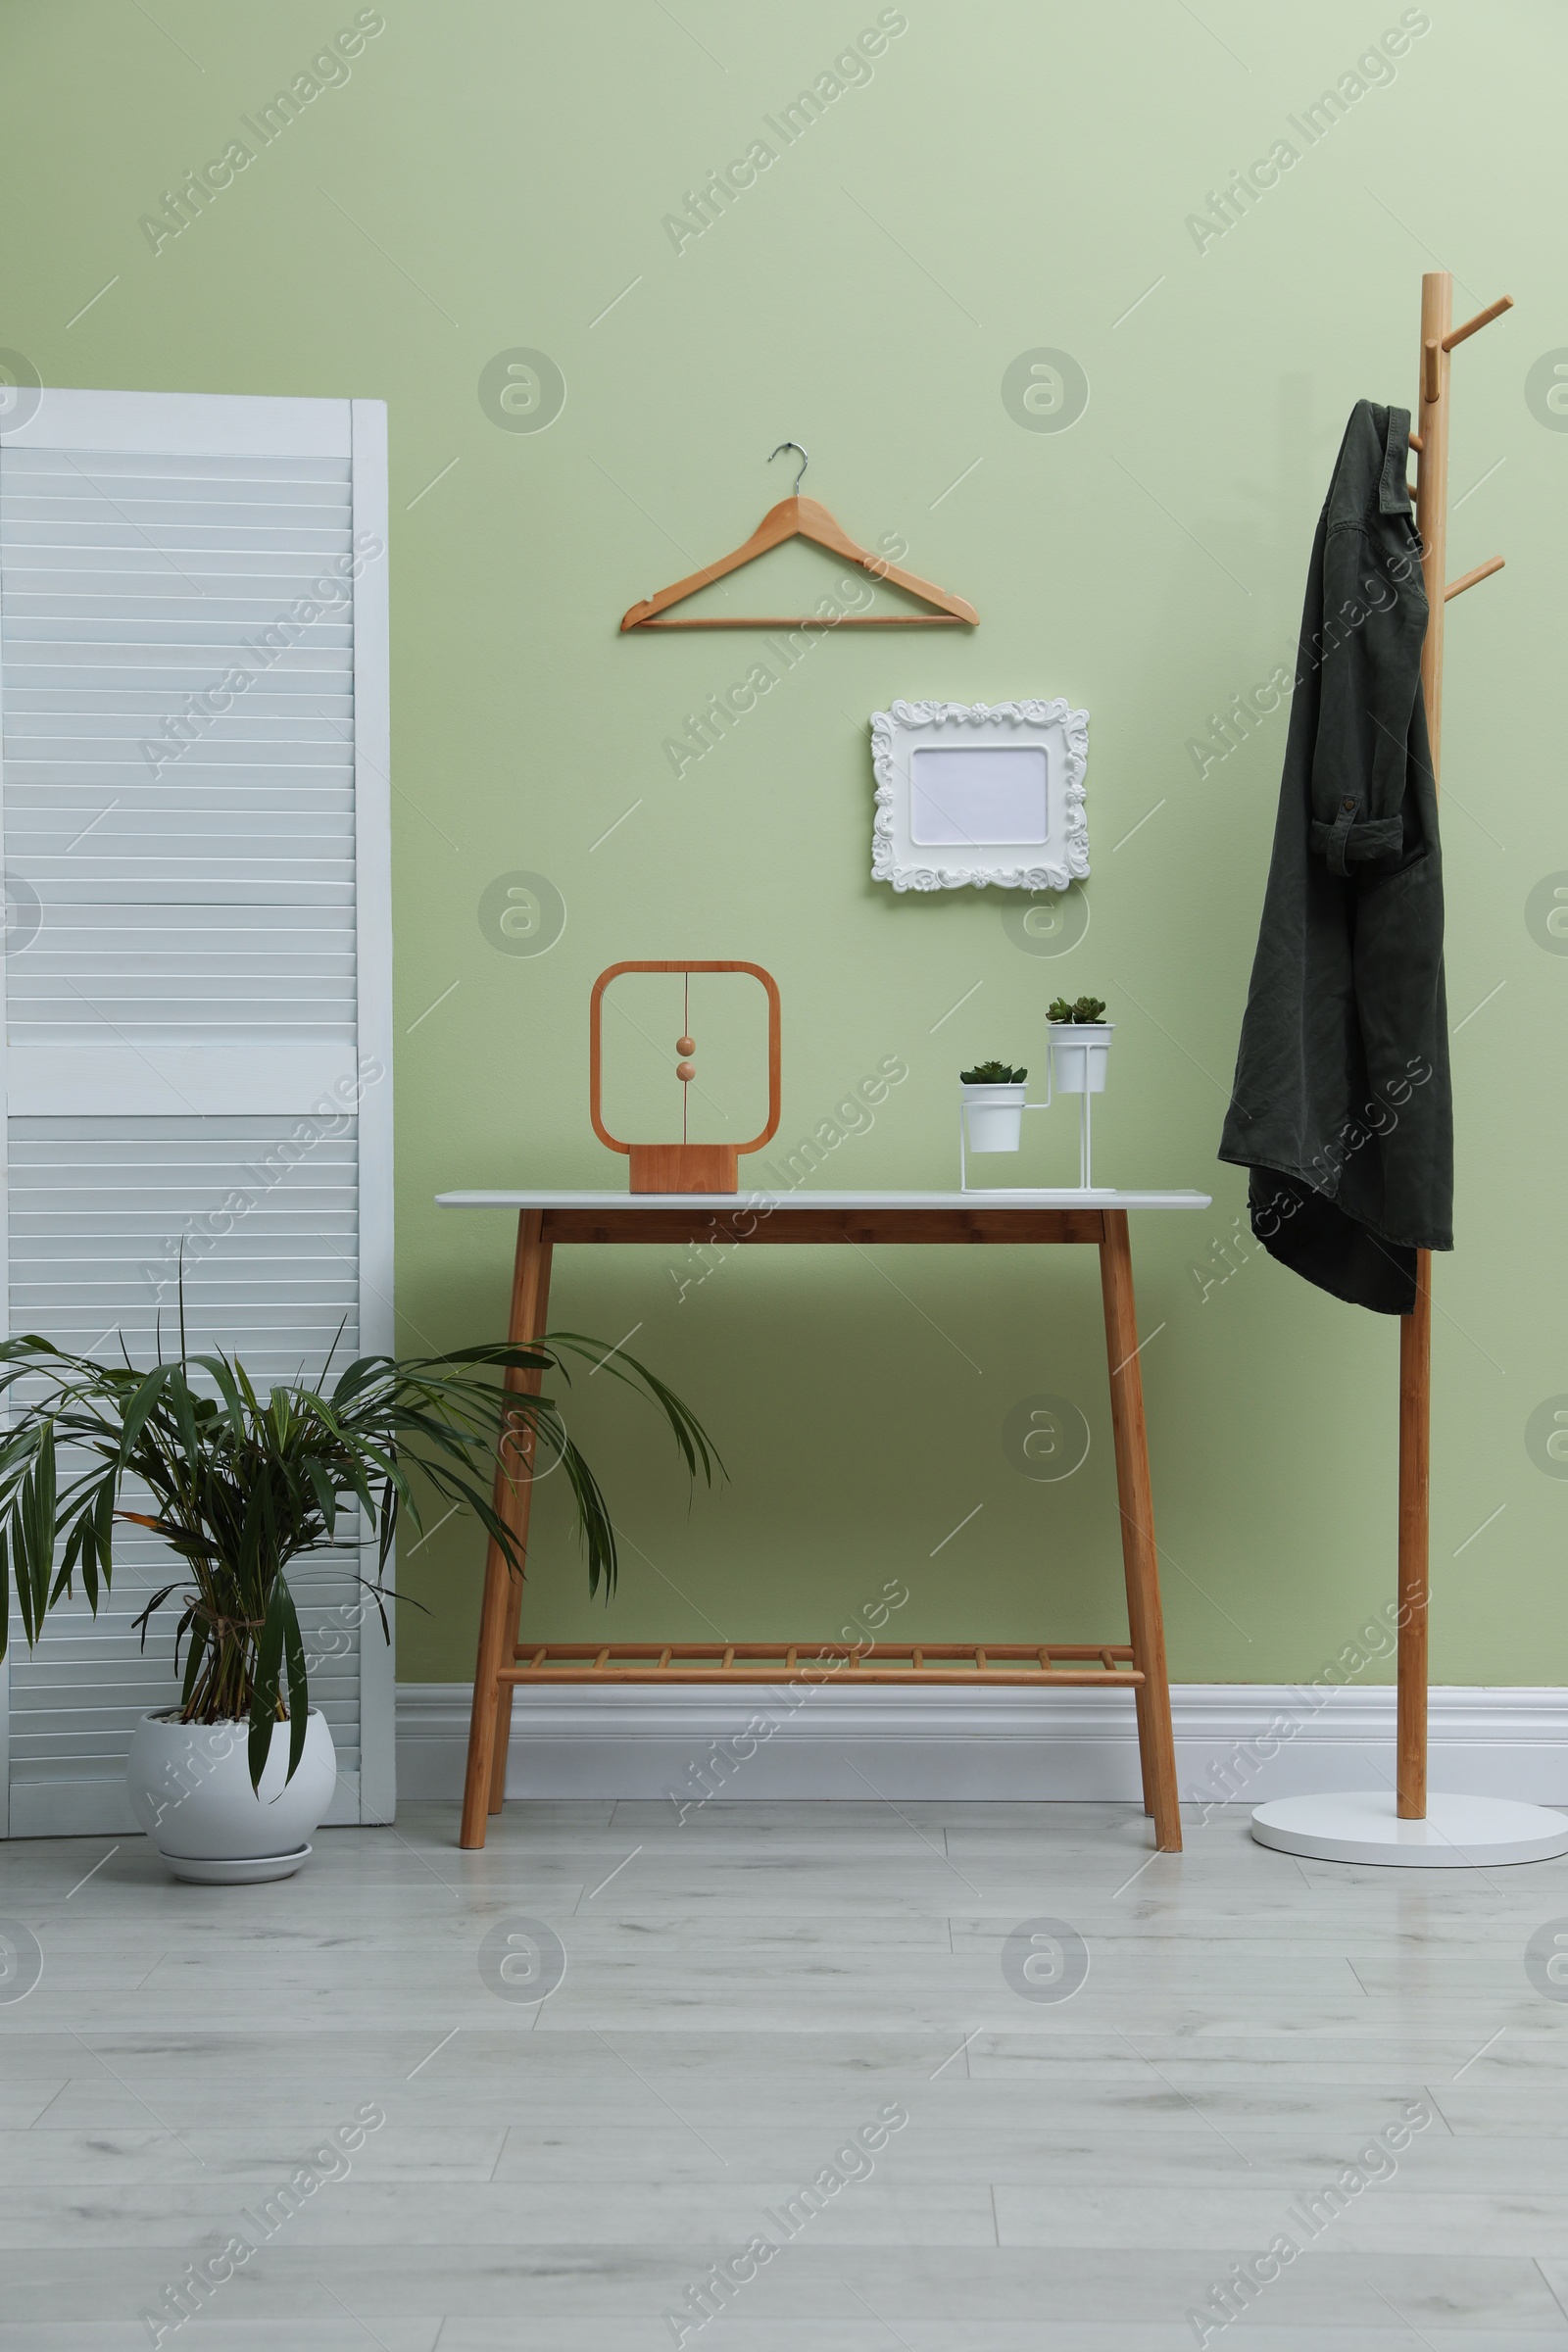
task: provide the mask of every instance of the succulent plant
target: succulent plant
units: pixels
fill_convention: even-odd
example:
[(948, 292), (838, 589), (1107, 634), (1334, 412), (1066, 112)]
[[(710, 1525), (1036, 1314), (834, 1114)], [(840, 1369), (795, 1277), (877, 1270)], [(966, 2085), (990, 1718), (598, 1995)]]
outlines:
[(1022, 1067), (1016, 1068), (998, 1060), (991, 1060), (959, 1073), (962, 1084), (1012, 1084), (1025, 1083), (1028, 1071)]
[(1085, 994), (1071, 1004), (1064, 997), (1054, 1001), (1048, 1008), (1048, 1020), (1055, 1024), (1094, 1024), (1102, 1021), (1106, 1009), (1104, 1001)]

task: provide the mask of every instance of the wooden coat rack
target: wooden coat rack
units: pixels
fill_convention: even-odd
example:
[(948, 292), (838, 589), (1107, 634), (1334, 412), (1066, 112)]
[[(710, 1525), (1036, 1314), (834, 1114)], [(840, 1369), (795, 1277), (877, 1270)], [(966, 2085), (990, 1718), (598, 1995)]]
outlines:
[[(1428, 1250), (1417, 1253), (1415, 1306), (1400, 1322), (1399, 1364), (1396, 1769), (1395, 1788), (1274, 1798), (1252, 1811), (1251, 1832), (1257, 1841), (1299, 1855), (1348, 1863), (1470, 1868), (1542, 1860), (1568, 1853), (1568, 1813), (1518, 1800), (1427, 1789), (1432, 1262)], [(1446, 579), (1450, 353), (1513, 305), (1505, 295), (1457, 327), (1450, 326), (1452, 276), (1441, 271), (1423, 275), (1416, 427), (1408, 437), (1417, 457), (1415, 507), (1429, 614), (1420, 664), (1435, 787), (1440, 771), (1446, 606), (1451, 599), (1503, 566), (1495, 556), (1453, 580)]]
[[(1427, 1818), (1431, 1353), (1431, 1252), (1417, 1252), (1415, 1309), (1400, 1319), (1397, 1642), (1396, 1808), (1399, 1820), (1420, 1821)], [(1422, 275), (1418, 425), (1410, 437), (1418, 459), (1415, 507), (1429, 614), (1421, 663), (1435, 790), (1440, 781), (1445, 616), (1446, 602), (1502, 567), (1504, 559), (1496, 556), (1450, 582), (1445, 578), (1448, 482), (1449, 378), (1451, 351), (1513, 306), (1505, 294), (1457, 328), (1451, 326), (1452, 273), (1438, 270)]]

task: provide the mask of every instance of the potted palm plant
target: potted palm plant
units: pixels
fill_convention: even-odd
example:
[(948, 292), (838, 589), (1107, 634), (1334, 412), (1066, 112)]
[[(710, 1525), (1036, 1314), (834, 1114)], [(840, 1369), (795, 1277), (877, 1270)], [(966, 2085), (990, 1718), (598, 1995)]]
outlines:
[(127, 1520), (157, 1533), (182, 1564), (135, 1620), (145, 1644), (150, 1620), (172, 1600), (179, 1606), (174, 1658), (185, 1645), (181, 1705), (170, 1714), (142, 1718), (127, 1770), (133, 1810), (177, 1877), (221, 1881), (283, 1877), (299, 1866), (333, 1792), (336, 1765), (325, 1718), (310, 1706), (307, 1656), (287, 1570), (297, 1558), (358, 1542), (337, 1533), (357, 1509), (379, 1546), (375, 1577), (357, 1579), (386, 1633), (387, 1568), (400, 1516), (422, 1526), (414, 1472), (442, 1499), (468, 1508), (520, 1575), (523, 1552), (491, 1497), (498, 1449), (516, 1480), (535, 1462), (564, 1470), (593, 1591), (613, 1592), (617, 1567), (614, 1532), (603, 1493), (551, 1397), (515, 1386), (524, 1375), (570, 1377), (567, 1357), (588, 1358), (641, 1394), (666, 1422), (691, 1479), (722, 1467), (693, 1412), (642, 1363), (584, 1336), (561, 1332), (526, 1346), (495, 1343), (413, 1360), (373, 1354), (347, 1365), (327, 1392), (331, 1355), (317, 1388), (300, 1381), (259, 1395), (241, 1363), (223, 1354), (188, 1355), (181, 1298), (179, 1357), (140, 1370), (72, 1355), (30, 1335), (0, 1345), (0, 1396), (13, 1417), (0, 1438), (0, 1656), (4, 1656), (13, 1576), (24, 1637), (35, 1646), (50, 1609), (79, 1577), (92, 1610), (112, 1582), (115, 1522)]

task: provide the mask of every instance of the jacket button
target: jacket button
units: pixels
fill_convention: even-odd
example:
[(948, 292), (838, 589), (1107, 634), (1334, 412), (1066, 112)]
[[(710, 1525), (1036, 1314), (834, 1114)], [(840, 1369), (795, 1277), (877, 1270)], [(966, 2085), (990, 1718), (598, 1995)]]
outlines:
[(1347, 812), (1353, 812), (1356, 804), (1353, 799), (1347, 798), (1342, 801), (1342, 809)]

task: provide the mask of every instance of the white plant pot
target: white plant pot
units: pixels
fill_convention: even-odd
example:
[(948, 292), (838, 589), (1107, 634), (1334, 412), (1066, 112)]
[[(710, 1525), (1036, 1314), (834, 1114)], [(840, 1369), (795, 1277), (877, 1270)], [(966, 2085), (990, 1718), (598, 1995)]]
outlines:
[(205, 1883), (250, 1883), (291, 1876), (312, 1851), (308, 1841), (331, 1803), (336, 1778), (335, 1750), (323, 1715), (311, 1707), (299, 1769), (286, 1784), (290, 1726), (277, 1723), (258, 1792), (251, 1788), (246, 1722), (184, 1725), (172, 1715), (143, 1715), (133, 1736), (127, 1763), (127, 1785), (134, 1816), (177, 1879)]
[(962, 1084), (961, 1095), (966, 1125), (968, 1151), (975, 1153), (1017, 1152), (1021, 1146), (1021, 1124), (1027, 1089), (1026, 1082)]
[(1102, 1092), (1105, 1090), (1109, 1046), (1115, 1023), (1053, 1023), (1049, 1027), (1054, 1088), (1055, 1093), (1077, 1095)]

